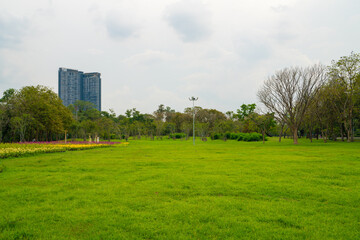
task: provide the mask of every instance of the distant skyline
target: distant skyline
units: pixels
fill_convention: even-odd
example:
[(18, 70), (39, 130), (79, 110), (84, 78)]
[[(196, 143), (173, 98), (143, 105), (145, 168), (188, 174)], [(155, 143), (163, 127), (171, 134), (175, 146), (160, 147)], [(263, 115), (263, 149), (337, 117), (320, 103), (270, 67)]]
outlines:
[(277, 70), (292, 66), (306, 66), (320, 62), (327, 65), (343, 56), (349, 55), (351, 51), (360, 52), (360, 1), (350, 0), (302, 0), (258, 0), (252, 1), (226, 0), (222, 1), (214, 0), (79, 0), (75, 1), (63, 0), (36, 0), (32, 1), (18, 0), (0, 0), (0, 93), (7, 89), (39, 84), (51, 87), (57, 94), (58, 90), (58, 68), (62, 67), (81, 70), (85, 72), (100, 72), (102, 80), (102, 110), (114, 109), (117, 114), (124, 114), (126, 109), (136, 108), (143, 113), (151, 113), (156, 110), (158, 105), (163, 104), (181, 112), (192, 104), (189, 100), (190, 96), (200, 97), (196, 104), (205, 108), (214, 108), (224, 112), (229, 110), (234, 111), (244, 103), (257, 103), (256, 93), (266, 78)]

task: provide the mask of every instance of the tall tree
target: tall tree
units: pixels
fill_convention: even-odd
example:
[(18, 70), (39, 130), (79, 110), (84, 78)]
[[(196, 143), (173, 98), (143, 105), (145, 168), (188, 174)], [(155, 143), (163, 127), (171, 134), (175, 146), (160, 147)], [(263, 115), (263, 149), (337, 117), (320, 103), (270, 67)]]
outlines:
[(161, 104), (157, 107), (159, 108), (155, 111), (154, 112), (155, 121), (156, 129), (156, 134), (159, 139), (162, 132), (164, 127), (165, 115), (166, 110), (164, 105), (162, 104)]
[(329, 73), (333, 85), (336, 85), (336, 89), (337, 89), (335, 97), (338, 99), (344, 98), (342, 102), (342, 107), (343, 111), (342, 113), (344, 120), (344, 124), (347, 134), (348, 141), (353, 141), (353, 125), (354, 111), (355, 103), (358, 101), (360, 93), (360, 55), (353, 52), (349, 56), (345, 56), (341, 57), (339, 61), (332, 61), (332, 64), (329, 68)]
[(9, 113), (11, 117), (18, 117), (23, 118), (24, 114), (28, 114), (31, 119), (32, 127), (36, 139), (40, 138), (41, 139), (50, 140), (64, 132), (64, 130), (69, 128), (73, 120), (70, 110), (63, 105), (61, 99), (49, 88), (40, 85), (38, 86), (30, 86), (24, 87), (20, 90), (15, 92), (15, 93), (7, 102), (9, 109)]
[(277, 72), (266, 80), (262, 88), (258, 92), (258, 97), (261, 103), (262, 103), (272, 112), (273, 112), (289, 126), (292, 131), (293, 135), (294, 144), (298, 144), (298, 129), (303, 120), (307, 108), (320, 88), (326, 80), (325, 68), (321, 65), (315, 65), (305, 68), (294, 67), (292, 68), (286, 68)]

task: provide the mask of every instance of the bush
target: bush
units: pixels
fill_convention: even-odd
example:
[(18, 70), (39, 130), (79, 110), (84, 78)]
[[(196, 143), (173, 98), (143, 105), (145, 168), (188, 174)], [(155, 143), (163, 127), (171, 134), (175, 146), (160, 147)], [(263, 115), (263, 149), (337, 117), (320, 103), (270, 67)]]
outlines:
[(249, 133), (245, 135), (243, 139), (243, 141), (248, 141), (246, 142), (255, 141), (260, 141), (262, 139), (262, 135), (258, 133)]
[(214, 133), (212, 134), (211, 135), (211, 139), (214, 140), (222, 139), (222, 134), (218, 133)]
[(185, 138), (186, 137), (185, 133), (175, 133), (173, 134), (168, 135), (171, 137), (169, 138), (172, 138), (178, 139)]
[(225, 133), (224, 137), (227, 139), (231, 139), (231, 133), (227, 132), (228, 133)]
[(229, 139), (233, 140), (237, 140), (239, 138), (239, 134), (237, 133), (232, 133), (231, 132), (230, 137)]
[[(227, 133), (223, 134), (219, 133), (214, 133), (211, 135), (211, 139), (214, 140), (223, 139), (223, 138), (240, 141), (248, 141), (246, 142), (255, 141), (261, 141), (262, 139), (262, 134), (254, 132), (252, 133)], [(265, 139), (266, 141), (266, 138)]]
[(244, 135), (247, 135), (244, 133), (239, 133), (238, 136), (237, 140), (239, 141), (243, 141), (244, 137)]

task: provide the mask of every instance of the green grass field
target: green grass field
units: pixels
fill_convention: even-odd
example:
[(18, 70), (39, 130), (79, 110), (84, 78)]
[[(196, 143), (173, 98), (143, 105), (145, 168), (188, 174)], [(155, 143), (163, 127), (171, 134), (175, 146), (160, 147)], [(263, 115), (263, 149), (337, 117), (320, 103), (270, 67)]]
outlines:
[(199, 142), (194, 147), (191, 141), (172, 140), (154, 141), (147, 140), (131, 141), (129, 146), (60, 153), (52, 153), (26, 157), (0, 160), (0, 239), (360, 239), (360, 142), (351, 143), (335, 142), (326, 143), (302, 141), (296, 147), (289, 139), (279, 144), (274, 138), (265, 143), (257, 142), (217, 141)]

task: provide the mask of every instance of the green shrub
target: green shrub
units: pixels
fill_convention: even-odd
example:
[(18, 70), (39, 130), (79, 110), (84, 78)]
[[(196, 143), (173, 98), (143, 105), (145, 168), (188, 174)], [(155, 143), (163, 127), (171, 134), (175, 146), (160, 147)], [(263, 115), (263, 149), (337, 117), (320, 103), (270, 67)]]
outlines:
[(254, 132), (252, 133), (227, 133), (223, 134), (219, 133), (214, 133), (211, 135), (211, 139), (213, 140), (224, 139), (224, 138), (232, 140), (243, 141), (251, 142), (252, 141), (261, 141), (262, 139), (262, 134)]
[(239, 134), (237, 133), (232, 133), (231, 132), (230, 137), (229, 139), (233, 140), (237, 140), (239, 138)]
[(227, 139), (231, 139), (231, 134), (232, 133), (228, 132), (226, 133), (225, 133), (224, 137)]
[(173, 134), (168, 135), (171, 137), (169, 138), (172, 138), (178, 139), (185, 138), (186, 137), (185, 133), (175, 133)]
[(255, 141), (260, 141), (262, 139), (262, 135), (258, 133), (256, 133), (252, 132), (254, 133), (249, 133), (245, 135), (243, 141), (248, 141), (246, 142)]
[(215, 140), (222, 139), (222, 134), (218, 133), (213, 133), (211, 138), (213, 139), (211, 140)]

